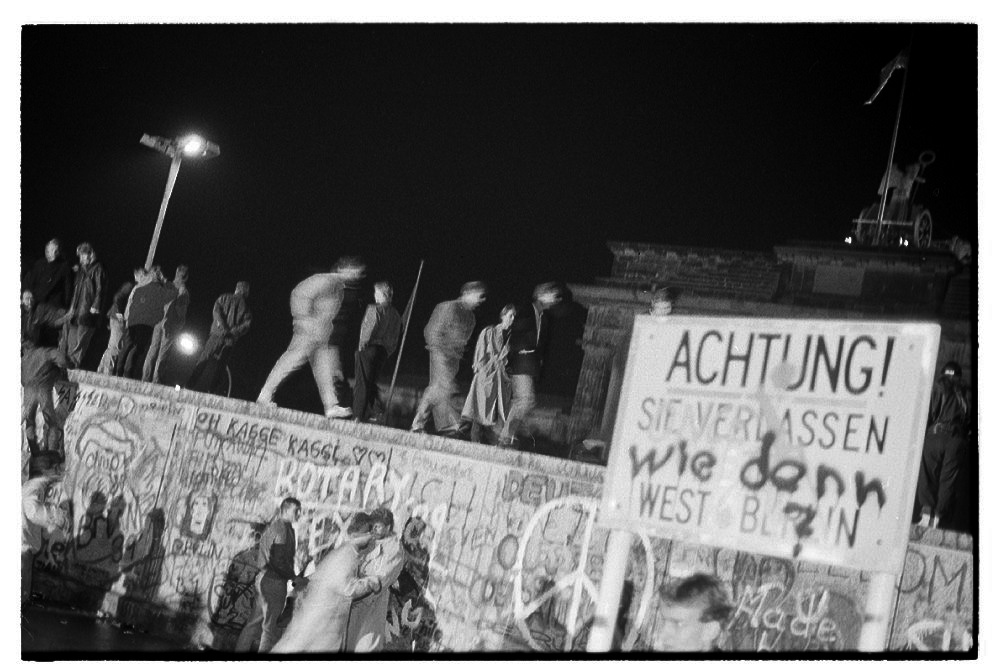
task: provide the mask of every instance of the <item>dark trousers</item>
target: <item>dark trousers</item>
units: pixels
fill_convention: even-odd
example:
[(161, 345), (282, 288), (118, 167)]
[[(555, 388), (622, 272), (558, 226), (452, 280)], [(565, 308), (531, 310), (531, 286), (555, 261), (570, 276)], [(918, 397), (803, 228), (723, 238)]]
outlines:
[(917, 485), (916, 508), (921, 511), (924, 507), (928, 508), (931, 514), (935, 514), (946, 523), (950, 520), (954, 509), (955, 497), (954, 488), (965, 443), (965, 437), (962, 432), (935, 432), (928, 428), (924, 441), (920, 472)]
[(381, 405), (377, 381), (381, 370), (387, 358), (386, 350), (381, 345), (370, 345), (355, 353), (355, 384), (353, 398), (353, 413), (357, 421), (364, 421), (376, 413), (376, 406)]
[(218, 334), (211, 334), (208, 339), (192, 372), (186, 386), (189, 390), (211, 393), (215, 391), (220, 373), (224, 371), (230, 356), (232, 346), (225, 343), (225, 337)]
[(141, 379), (144, 364), (152, 339), (154, 327), (150, 325), (139, 325), (128, 326), (121, 342), (115, 374), (119, 376), (137, 380)]

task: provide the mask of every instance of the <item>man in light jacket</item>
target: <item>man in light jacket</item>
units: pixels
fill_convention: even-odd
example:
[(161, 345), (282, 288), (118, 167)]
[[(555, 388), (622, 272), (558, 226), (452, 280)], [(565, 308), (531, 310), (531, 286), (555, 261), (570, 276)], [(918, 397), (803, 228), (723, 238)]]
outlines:
[(287, 351), (276, 361), (256, 400), (260, 404), (272, 406), (275, 391), (287, 376), (309, 360), (324, 407), (326, 418), (347, 418), (352, 416), (351, 409), (340, 404), (334, 385), (342, 385), (344, 379), (337, 340), (332, 341), (335, 328), (334, 322), (345, 299), (346, 285), (357, 283), (365, 274), (365, 263), (355, 257), (344, 257), (337, 262), (332, 272), (313, 275), (297, 285), (291, 293), (291, 311), (293, 319), (293, 335)]
[(347, 642), (350, 610), (353, 602), (381, 588), (378, 577), (359, 577), (359, 571), (364, 557), (373, 547), (374, 540), (370, 532), (372, 520), (367, 514), (360, 512), (354, 515), (348, 528), (347, 537), (317, 565), (306, 590), (284, 635), (272, 649), (272, 653), (339, 653)]
[(115, 371), (116, 375), (137, 380), (141, 378), (143, 367), (151, 342), (155, 325), (162, 320), (167, 305), (177, 297), (177, 290), (172, 284), (166, 282), (160, 268), (156, 266), (151, 269), (138, 283), (132, 291), (125, 309), (124, 316), (126, 329), (121, 344)]
[(393, 514), (388, 508), (381, 507), (369, 513), (372, 520), (372, 533), (376, 540), (375, 545), (364, 558), (359, 572), (362, 577), (368, 579), (377, 578), (377, 589), (369, 595), (352, 603), (348, 626), (348, 642), (345, 650), (359, 653), (379, 652), (385, 646), (386, 620), (390, 593), (389, 589), (397, 580), (404, 567), (406, 556), (399, 539), (395, 534)]

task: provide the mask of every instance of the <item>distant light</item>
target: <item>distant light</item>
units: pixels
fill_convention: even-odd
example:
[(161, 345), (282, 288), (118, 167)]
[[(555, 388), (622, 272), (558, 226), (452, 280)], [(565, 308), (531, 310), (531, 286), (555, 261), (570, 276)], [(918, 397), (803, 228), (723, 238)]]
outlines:
[(198, 340), (192, 334), (184, 333), (179, 336), (177, 343), (180, 350), (185, 354), (190, 355), (196, 353), (199, 348)]
[(180, 391), (181, 389), (180, 385), (176, 384), (178, 385), (175, 385), (175, 389), (176, 391)]
[(851, 236), (849, 236), (845, 238), (844, 241), (846, 244), (852, 244), (853, 240)]
[(204, 139), (196, 135), (191, 135), (182, 141), (182, 151), (188, 156), (195, 156), (200, 154), (203, 152), (205, 145)]

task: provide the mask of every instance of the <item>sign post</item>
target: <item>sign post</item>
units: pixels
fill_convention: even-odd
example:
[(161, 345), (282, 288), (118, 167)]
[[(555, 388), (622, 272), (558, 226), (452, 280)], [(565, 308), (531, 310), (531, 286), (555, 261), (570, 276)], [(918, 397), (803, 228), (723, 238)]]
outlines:
[[(600, 510), (600, 524), (618, 530), (645, 530), (669, 539), (874, 572), (860, 645), (863, 650), (880, 650), (884, 645), (894, 589), (906, 552), (940, 326), (918, 323), (726, 318), (702, 316), (636, 317)], [(601, 592), (607, 598), (615, 588), (606, 579), (623, 581), (626, 556), (608, 551)], [(613, 600), (602, 600), (588, 650), (610, 638), (595, 630), (597, 624), (612, 629), (617, 612), (607, 613)]]

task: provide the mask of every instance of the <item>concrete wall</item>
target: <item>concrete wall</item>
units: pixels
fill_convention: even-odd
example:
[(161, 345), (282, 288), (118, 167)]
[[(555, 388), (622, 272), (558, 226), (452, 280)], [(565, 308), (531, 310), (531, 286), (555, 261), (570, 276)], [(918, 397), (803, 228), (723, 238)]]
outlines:
[[(332, 547), (353, 513), (383, 503), (392, 508), (409, 558), (392, 592), (388, 621), (390, 650), (445, 651), (487, 650), (563, 651), (584, 649), (601, 574), (608, 532), (595, 525), (603, 468), (322, 417), (86, 373), (73, 376), (80, 383), (66, 429), (67, 476), (63, 487), (50, 495), (73, 502), (73, 528), (48, 537), (36, 563), (35, 590), (85, 609), (99, 610), (183, 644), (229, 649), (251, 610), (258, 534), (284, 495), (303, 500), (303, 516), (297, 528), (300, 551), (317, 557)], [(635, 542), (628, 571), (630, 590), (622, 647), (629, 650), (650, 646), (659, 587), (697, 570), (713, 571), (726, 581), (737, 607), (722, 644), (726, 650), (834, 650), (854, 647), (860, 629), (867, 576), (825, 567), (640, 536)], [(971, 627), (971, 539), (949, 535), (912, 544), (896, 611), (893, 647), (959, 647), (968, 641), (960, 632)]]

